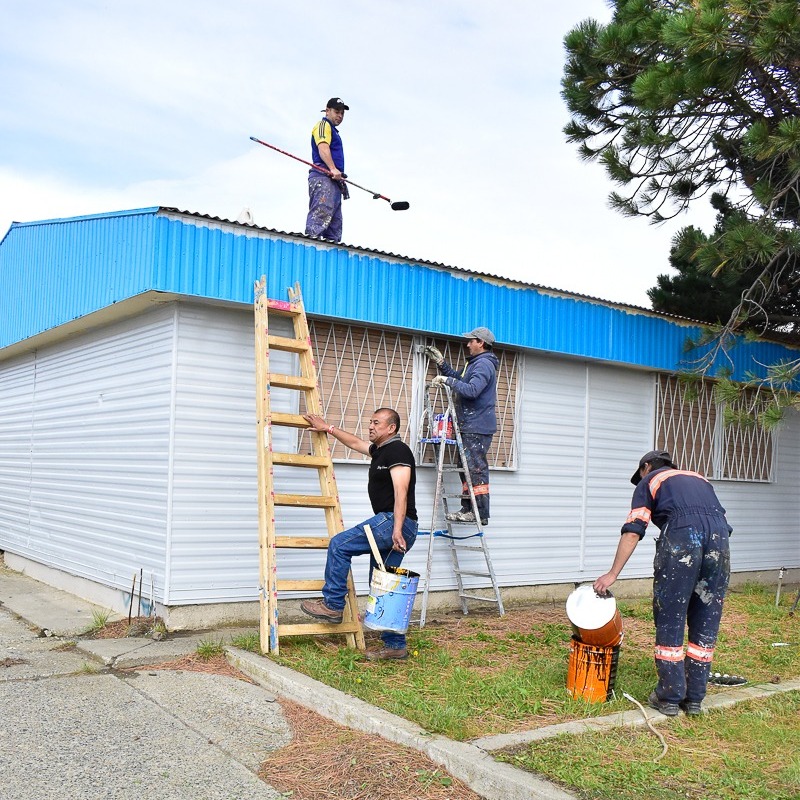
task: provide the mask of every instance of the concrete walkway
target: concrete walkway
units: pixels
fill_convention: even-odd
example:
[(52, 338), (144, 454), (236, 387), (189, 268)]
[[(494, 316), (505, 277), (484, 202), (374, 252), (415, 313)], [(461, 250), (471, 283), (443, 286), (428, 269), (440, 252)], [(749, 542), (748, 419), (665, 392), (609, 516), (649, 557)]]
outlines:
[[(428, 732), (410, 722), (262, 657), (232, 646), (230, 637), (243, 631), (219, 630), (154, 641), (144, 638), (94, 640), (78, 638), (92, 624), (92, 604), (0, 566), (0, 707), (8, 723), (0, 733), (0, 800), (95, 798), (138, 800), (145, 794), (150, 800), (282, 798), (254, 774), (269, 753), (292, 739), (275, 696), (291, 699), (336, 722), (418, 750), (488, 800), (573, 800), (575, 796), (525, 771), (494, 760), (490, 753), (562, 734), (646, 724), (638, 710), (460, 743)], [(119, 669), (163, 662), (194, 653), (200, 641), (222, 641), (229, 662), (261, 685), (255, 686), (219, 675), (164, 671), (121, 673)], [(746, 686), (706, 698), (709, 709), (800, 687), (798, 680), (775, 685)], [(657, 725), (668, 718), (648, 708), (645, 716)]]

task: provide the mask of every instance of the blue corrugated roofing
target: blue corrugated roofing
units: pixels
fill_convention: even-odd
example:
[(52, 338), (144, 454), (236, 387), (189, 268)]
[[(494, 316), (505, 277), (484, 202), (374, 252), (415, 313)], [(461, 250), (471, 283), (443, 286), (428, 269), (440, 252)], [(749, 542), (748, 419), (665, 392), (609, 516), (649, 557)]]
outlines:
[[(501, 344), (669, 371), (679, 369), (687, 337), (699, 335), (701, 326), (631, 306), (616, 304), (475, 272), (344, 245), (169, 208), (152, 208), (30, 223), (14, 223), (0, 245), (0, 293), (6, 310), (0, 322), (0, 349), (150, 290), (235, 303), (252, 303), (254, 281), (266, 273), (270, 297), (285, 298), (287, 287), (299, 281), (309, 314), (457, 337), (478, 324), (490, 327)], [(774, 343), (758, 342), (737, 347), (738, 377), (756, 365), (796, 357), (796, 352)]]

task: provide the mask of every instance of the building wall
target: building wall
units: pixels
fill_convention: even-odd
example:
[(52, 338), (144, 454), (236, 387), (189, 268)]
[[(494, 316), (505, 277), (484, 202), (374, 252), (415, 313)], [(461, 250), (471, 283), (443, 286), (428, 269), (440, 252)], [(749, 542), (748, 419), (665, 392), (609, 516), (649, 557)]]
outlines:
[[(152, 574), (157, 599), (171, 606), (256, 600), (258, 583), (258, 556), (253, 336), (251, 311), (180, 303), (170, 305), (0, 365), (0, 547), (29, 559), (125, 591), (134, 572), (144, 570), (146, 595)], [(501, 586), (517, 586), (591, 580), (609, 567), (631, 499), (630, 472), (653, 441), (654, 376), (643, 371), (529, 353), (524, 357), (520, 385), (518, 469), (491, 472), (492, 521), (488, 529), (490, 551)], [(714, 482), (736, 532), (732, 541), (734, 569), (753, 570), (800, 565), (796, 487), (800, 478), (799, 422), (795, 416), (781, 430), (775, 484)], [(367, 466), (356, 462), (335, 464), (345, 524), (353, 524), (371, 515), (366, 490)], [(321, 578), (324, 552), (281, 551), (278, 564), (282, 578)], [(278, 508), (278, 529), (285, 534), (323, 533), (322, 511)], [(276, 470), (276, 491), (318, 492), (314, 471)], [(432, 590), (452, 589), (455, 585), (444, 540), (436, 538)], [(434, 471), (424, 466), (418, 470), (418, 504), (422, 529), (429, 529)], [(653, 535), (648, 535), (627, 566), (624, 578), (647, 577), (652, 573)], [(423, 571), (429, 538), (422, 535), (405, 562), (408, 568)], [(296, 395), (286, 390), (273, 390), (273, 408), (290, 412)], [(293, 449), (295, 432), (276, 428), (276, 449)], [(366, 559), (358, 559), (354, 569), (359, 590), (366, 590)], [(291, 372), (290, 355), (274, 353), (272, 370)]]
[(134, 571), (145, 570), (147, 598), (151, 575), (158, 594), (163, 587), (169, 481), (170, 397), (174, 309), (163, 308), (148, 315), (76, 338), (0, 365), (0, 463), (0, 497), (5, 498), (0, 511), (0, 547), (46, 565), (111, 586), (129, 590)]

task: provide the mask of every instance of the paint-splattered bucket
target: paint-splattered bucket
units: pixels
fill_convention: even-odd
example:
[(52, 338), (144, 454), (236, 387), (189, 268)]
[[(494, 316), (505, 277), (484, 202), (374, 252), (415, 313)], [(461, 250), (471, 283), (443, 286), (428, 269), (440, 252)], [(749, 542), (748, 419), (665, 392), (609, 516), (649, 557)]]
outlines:
[(588, 645), (573, 636), (571, 642), (566, 687), (573, 698), (577, 699), (581, 698), (592, 703), (606, 702), (612, 698), (616, 675), (620, 646), (596, 646)]
[(623, 636), (622, 619), (614, 598), (610, 593), (604, 597), (599, 597), (591, 584), (586, 584), (574, 590), (569, 596), (566, 603), (566, 611), (576, 637), (585, 644), (596, 646), (615, 646), (621, 643)]
[(407, 631), (419, 582), (419, 574), (402, 568), (388, 566), (386, 570), (374, 569), (364, 619), (364, 627), (374, 630), (403, 633)]

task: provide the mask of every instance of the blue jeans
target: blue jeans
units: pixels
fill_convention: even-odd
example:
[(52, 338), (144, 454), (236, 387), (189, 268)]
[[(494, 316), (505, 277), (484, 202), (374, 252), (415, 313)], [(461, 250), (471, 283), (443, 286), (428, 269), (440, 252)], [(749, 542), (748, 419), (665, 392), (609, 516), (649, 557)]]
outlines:
[[(370, 567), (369, 578), (371, 583), (372, 571), (376, 565), (364, 529), (364, 525), (369, 525), (381, 556), (387, 566), (399, 567), (405, 554), (392, 550), (392, 535), (394, 523), (394, 513), (382, 512), (355, 526), (337, 534), (330, 540), (324, 575), (325, 581), (322, 591), (323, 599), (327, 607), (336, 611), (344, 609), (347, 591), (347, 577), (350, 570), (352, 556), (370, 554)], [(395, 649), (406, 648), (406, 635), (387, 631), (381, 634), (385, 647)], [(411, 549), (416, 539), (418, 524), (407, 517), (404, 521), (402, 530), (407, 550)]]
[(314, 172), (308, 176), (309, 194), (309, 208), (305, 231), (306, 235), (321, 237), (334, 241), (341, 241), (342, 233), (342, 192), (336, 182), (322, 173)]

